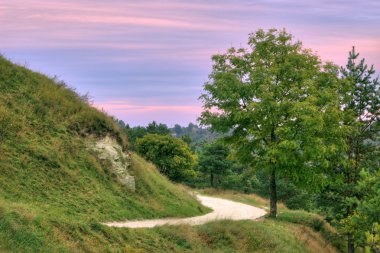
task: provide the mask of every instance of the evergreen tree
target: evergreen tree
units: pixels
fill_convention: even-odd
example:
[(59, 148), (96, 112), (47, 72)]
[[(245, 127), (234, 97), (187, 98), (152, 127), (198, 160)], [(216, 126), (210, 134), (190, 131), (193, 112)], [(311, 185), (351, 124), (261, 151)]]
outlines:
[(337, 158), (335, 166), (331, 171), (331, 183), (327, 185), (321, 197), (321, 202), (329, 212), (333, 223), (337, 225), (347, 234), (348, 252), (351, 253), (355, 251), (355, 243), (362, 246), (364, 231), (360, 234), (356, 232), (350, 221), (352, 216), (355, 214), (357, 207), (362, 201), (364, 195), (363, 188), (357, 186), (360, 182), (360, 170), (369, 171), (373, 172), (379, 169), (378, 162), (379, 148), (378, 150), (380, 126), (379, 122), (380, 112), (380, 88), (378, 78), (374, 78), (375, 71), (373, 65), (369, 68), (364, 59), (358, 60), (359, 54), (355, 52), (355, 47), (349, 53), (348, 62), (345, 68), (341, 68), (342, 84), (338, 92), (340, 96), (340, 107), (344, 115), (342, 125), (349, 130), (345, 138), (346, 146), (346, 151)]

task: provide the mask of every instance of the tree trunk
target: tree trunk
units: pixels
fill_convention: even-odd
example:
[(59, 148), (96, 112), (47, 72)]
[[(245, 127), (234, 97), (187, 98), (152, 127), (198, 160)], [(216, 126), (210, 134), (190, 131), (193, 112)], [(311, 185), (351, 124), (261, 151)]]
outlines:
[(210, 184), (213, 189), (214, 187), (214, 175), (211, 171), (210, 176)]
[(276, 180), (275, 169), (273, 168), (271, 172), (270, 179), (270, 212), (269, 216), (273, 218), (276, 218), (277, 214), (277, 195), (276, 184)]
[(348, 234), (347, 239), (347, 252), (350, 253), (354, 253), (355, 251), (354, 241), (353, 238), (352, 234)]

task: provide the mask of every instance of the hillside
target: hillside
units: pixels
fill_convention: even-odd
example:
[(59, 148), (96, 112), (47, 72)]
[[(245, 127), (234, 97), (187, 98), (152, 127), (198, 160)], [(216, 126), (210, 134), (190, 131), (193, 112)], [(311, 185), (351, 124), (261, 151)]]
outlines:
[(79, 235), (75, 235), (102, 221), (174, 216), (190, 216), (205, 213), (206, 209), (181, 188), (172, 184), (158, 173), (154, 167), (135, 154), (130, 154), (127, 171), (135, 178), (136, 191), (132, 190), (118, 181), (115, 175), (109, 168), (110, 164), (99, 158), (97, 153), (88, 147), (88, 142), (108, 137), (116, 140), (125, 153), (128, 149), (128, 140), (111, 118), (88, 105), (85, 98), (79, 96), (62, 82), (51, 79), (43, 75), (13, 64), (0, 56), (0, 249), (23, 252), (38, 251), (41, 247), (48, 251), (58, 247), (70, 249), (68, 245), (62, 247), (62, 242), (67, 240), (74, 244), (77, 249), (86, 244)]
[[(128, 142), (124, 134), (109, 116), (89, 106), (85, 98), (79, 96), (63, 83), (13, 64), (0, 56), (0, 252), (201, 252), (338, 252), (334, 246), (340, 247), (333, 230), (319, 218), (305, 212), (289, 211), (284, 206), (278, 220), (265, 219), (257, 221), (218, 221), (199, 226), (166, 226), (149, 229), (112, 228), (105, 226), (102, 222), (130, 219), (144, 219), (164, 217), (184, 217), (204, 214), (209, 211), (189, 195), (184, 187), (173, 184), (159, 174), (154, 166), (135, 154), (128, 152)], [(204, 193), (262, 207), (267, 202), (250, 195), (210, 192)], [(133, 178), (134, 187), (124, 182)]]

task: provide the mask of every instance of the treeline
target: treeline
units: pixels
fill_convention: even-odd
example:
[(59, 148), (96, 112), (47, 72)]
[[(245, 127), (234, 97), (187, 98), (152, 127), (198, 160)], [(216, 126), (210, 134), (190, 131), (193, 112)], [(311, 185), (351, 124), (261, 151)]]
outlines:
[[(236, 159), (230, 147), (223, 142), (221, 134), (211, 132), (210, 129), (201, 127), (196, 124), (190, 123), (186, 126), (181, 126), (177, 123), (173, 128), (169, 128), (166, 124), (158, 123), (154, 121), (145, 126), (130, 127), (121, 120), (116, 120), (125, 130), (128, 136), (132, 146), (131, 148), (156, 165), (162, 173), (175, 182), (180, 182), (195, 188), (205, 188), (210, 187), (229, 190), (234, 190), (249, 193), (255, 193), (265, 197), (269, 197), (268, 190), (268, 174), (261, 171), (257, 172), (254, 168), (243, 164)], [(313, 195), (304, 190), (299, 188), (285, 177), (278, 180), (278, 186), (279, 192), (278, 199), (286, 204), (289, 208), (311, 210), (315, 207), (313, 200)]]
[(371, 252), (380, 252), (380, 246), (380, 85), (373, 66), (368, 66), (353, 48), (349, 53), (347, 65), (340, 67), (331, 62), (324, 63), (312, 50), (304, 48), (300, 41), (295, 41), (292, 35), (283, 30), (271, 29), (250, 34), (247, 48), (230, 48), (226, 53), (212, 56), (213, 68), (200, 99), (204, 108), (199, 121), (207, 129), (197, 127), (192, 124), (185, 128), (177, 125), (173, 130), (154, 122), (145, 127), (125, 128), (136, 151), (157, 165), (161, 171), (174, 181), (184, 182), (194, 187), (217, 187), (259, 193), (270, 198), (270, 217), (277, 218), (277, 201), (283, 201), (290, 207), (311, 210), (321, 213), (347, 240), (347, 252), (352, 253), (359, 248)]

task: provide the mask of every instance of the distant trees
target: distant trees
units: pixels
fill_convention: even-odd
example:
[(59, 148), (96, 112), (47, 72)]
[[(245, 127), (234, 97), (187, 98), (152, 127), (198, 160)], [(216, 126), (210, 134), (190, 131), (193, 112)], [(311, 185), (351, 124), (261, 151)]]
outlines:
[(176, 124), (175, 125), (173, 129), (176, 135), (177, 136), (181, 136), (182, 134), (182, 127), (180, 125)]
[(211, 132), (209, 129), (200, 127), (197, 125), (189, 122), (188, 126), (183, 126), (183, 127), (177, 124), (172, 128), (170, 129), (171, 131), (177, 138), (181, 138), (185, 140), (185, 142), (188, 142), (192, 150), (197, 151), (201, 151), (202, 147), (204, 143), (214, 142), (219, 136), (221, 134)]
[[(147, 127), (141, 126), (131, 127), (127, 124), (125, 125), (124, 123), (124, 128), (129, 140), (132, 144), (133, 145), (135, 144), (138, 138), (142, 138), (143, 137), (147, 134), (153, 134), (166, 135), (170, 134), (170, 131), (166, 124), (158, 123), (154, 121), (150, 122)], [(118, 123), (121, 125), (123, 124)]]
[(146, 126), (147, 133), (163, 135), (167, 135), (170, 134), (170, 131), (166, 124), (162, 124), (162, 123), (157, 124), (157, 122), (153, 121), (154, 122), (149, 123), (147, 127)]
[(181, 140), (167, 135), (147, 134), (143, 138), (137, 139), (136, 146), (137, 151), (145, 158), (155, 164), (161, 172), (173, 181), (178, 181), (185, 180), (186, 178), (194, 176), (194, 172), (193, 168), (196, 163), (196, 158), (189, 148), (187, 144)]
[(336, 98), (337, 72), (337, 67), (330, 64), (322, 66), (318, 57), (302, 47), (301, 42), (293, 42), (292, 35), (284, 31), (272, 29), (267, 32), (260, 30), (250, 35), (248, 44), (250, 49), (240, 49), (230, 48), (227, 53), (213, 56), (213, 68), (209, 81), (204, 86), (204, 94), (200, 97), (205, 107), (199, 121), (204, 125), (210, 125), (213, 130), (230, 134), (224, 138), (233, 147), (239, 160), (249, 163), (259, 169), (267, 170), (270, 175), (270, 217), (277, 217), (277, 199), (276, 180), (279, 175), (291, 177), (306, 184), (314, 183), (319, 180), (315, 172), (327, 167), (329, 154), (340, 148), (339, 138), (341, 129), (339, 125), (340, 113)]
[(216, 186), (216, 180), (218, 180), (220, 185), (221, 177), (227, 175), (232, 168), (233, 162), (227, 158), (230, 154), (229, 149), (225, 146), (221, 144), (216, 142), (217, 143), (212, 143), (205, 146), (199, 157), (199, 167), (201, 171), (209, 175), (210, 183), (211, 188)]

